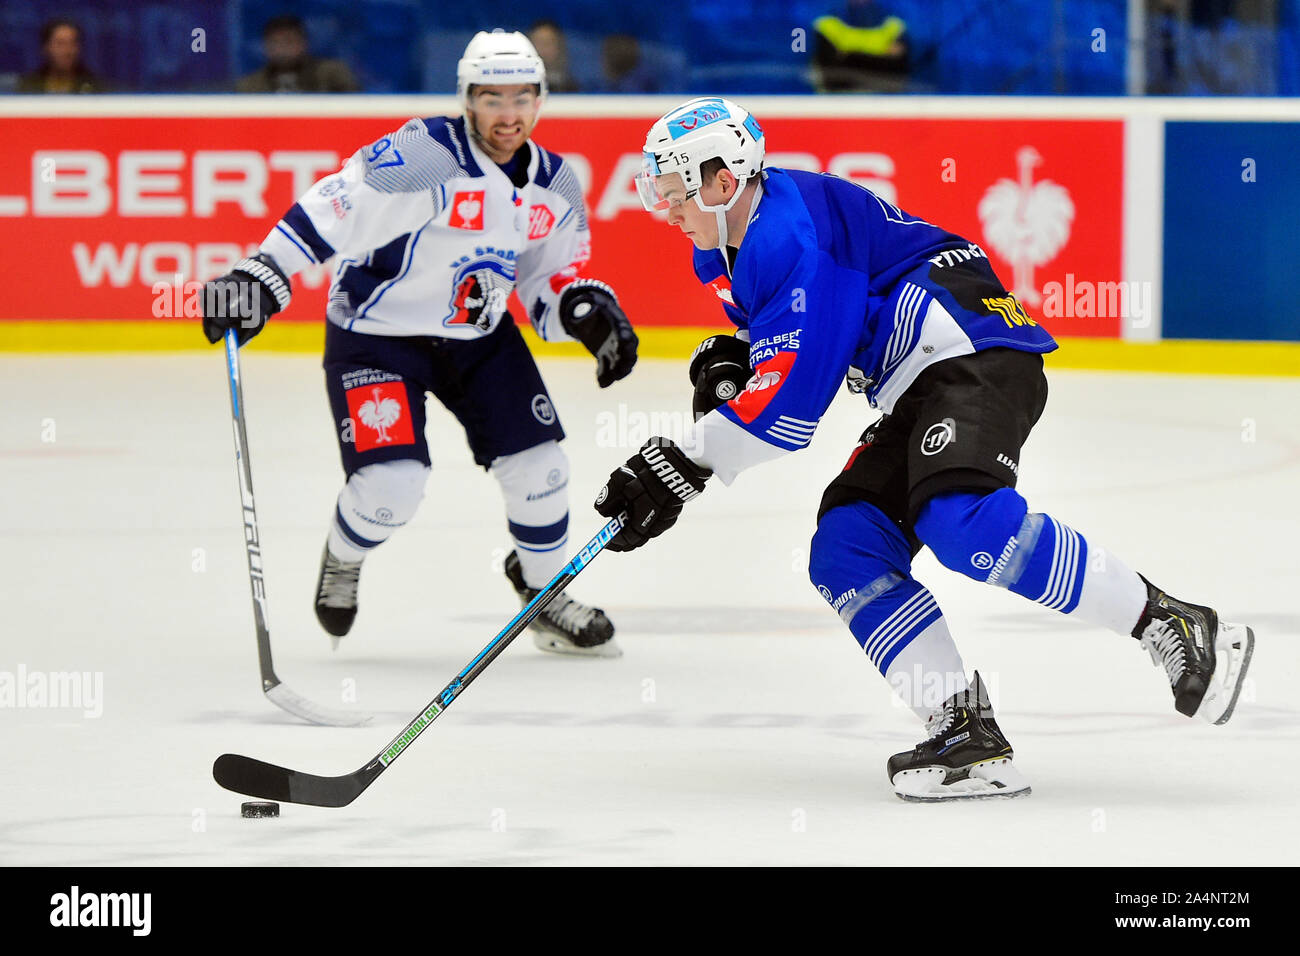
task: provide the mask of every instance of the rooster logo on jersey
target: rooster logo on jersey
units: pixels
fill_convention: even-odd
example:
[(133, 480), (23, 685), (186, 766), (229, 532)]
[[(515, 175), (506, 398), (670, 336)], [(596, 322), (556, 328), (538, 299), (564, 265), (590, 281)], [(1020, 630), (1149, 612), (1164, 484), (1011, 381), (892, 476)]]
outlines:
[(507, 301), (515, 283), (514, 263), (494, 256), (467, 261), (458, 268), (453, 278), (453, 293), (449, 306), (449, 314), (442, 320), (445, 326), (471, 325), (484, 332), (490, 331), (506, 311)]

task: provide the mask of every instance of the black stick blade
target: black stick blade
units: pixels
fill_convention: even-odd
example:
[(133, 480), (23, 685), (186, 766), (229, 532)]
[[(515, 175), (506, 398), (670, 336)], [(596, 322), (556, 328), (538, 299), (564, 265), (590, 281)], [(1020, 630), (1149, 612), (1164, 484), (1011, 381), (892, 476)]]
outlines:
[(221, 787), (237, 793), (273, 801), (324, 807), (341, 807), (350, 804), (378, 774), (355, 773), (338, 777), (324, 777), (292, 770), (241, 755), (223, 754), (213, 764), (213, 777)]
[(239, 755), (223, 754), (213, 763), (213, 776), (217, 783), (224, 788), (244, 795), (277, 801), (291, 802), (289, 781), (293, 771)]

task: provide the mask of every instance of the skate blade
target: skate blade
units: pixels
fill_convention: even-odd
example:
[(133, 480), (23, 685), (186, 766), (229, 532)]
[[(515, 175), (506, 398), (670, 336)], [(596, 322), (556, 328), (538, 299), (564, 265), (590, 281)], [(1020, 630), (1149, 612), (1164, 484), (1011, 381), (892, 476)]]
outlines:
[(536, 647), (545, 652), (568, 656), (612, 659), (621, 657), (624, 652), (613, 637), (601, 644), (590, 647), (584, 647), (577, 645), (565, 638), (548, 632), (536, 631), (533, 635), (533, 640)]
[[(1225, 724), (1234, 713), (1252, 656), (1255, 639), (1252, 629), (1247, 626), (1220, 622), (1215, 641), (1216, 671), (1211, 680), (1211, 684), (1197, 711), (1197, 716), (1215, 725)], [(1221, 672), (1218, 668), (1218, 663), (1227, 663), (1227, 671)]]
[(1032, 792), (1028, 782), (1008, 758), (1000, 758), (972, 766), (965, 778), (947, 783), (948, 770), (941, 767), (931, 767), (902, 771), (892, 780), (897, 796), (904, 801), (924, 803), (987, 799), (1005, 799), (1026, 796)]

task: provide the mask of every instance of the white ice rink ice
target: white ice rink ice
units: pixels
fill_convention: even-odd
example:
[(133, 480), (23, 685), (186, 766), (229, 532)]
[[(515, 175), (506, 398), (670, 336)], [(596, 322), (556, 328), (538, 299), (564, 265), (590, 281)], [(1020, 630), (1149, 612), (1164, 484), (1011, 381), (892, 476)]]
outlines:
[[(573, 595), (608, 610), (626, 654), (618, 661), (553, 658), (520, 637), (360, 800), (340, 811), (284, 805), (279, 820), (241, 820), (240, 797), (215, 786), (211, 761), (226, 750), (325, 775), (351, 772), (377, 752), (518, 610), (499, 565), (509, 544), (497, 485), (472, 463), (455, 419), (430, 400), (433, 475), (419, 516), (370, 558), (362, 578), (358, 624), (335, 654), (311, 611), (319, 554), (341, 475), (318, 358), (247, 351), (244, 386), (277, 670), (290, 687), (323, 703), (376, 712), (375, 725), (352, 730), (306, 726), (266, 702), (259, 689), (222, 350), (201, 355), (0, 356), (5, 398), (0, 427), (0, 595), (3, 629), (0, 681), (72, 672), (91, 675), (80, 707), (52, 708), (21, 692), (0, 707), (0, 862), (7, 864), (1085, 864), (1292, 864), (1298, 842), (1299, 655), (1300, 380), (1051, 371), (1049, 407), (1021, 456), (1022, 494), (1172, 592), (1255, 628), (1256, 654), (1237, 714), (1222, 728), (1178, 716), (1163, 675), (1137, 644), (944, 570), (925, 552), (914, 570), (943, 606), (968, 668), (979, 668), (1034, 795), (1022, 800), (922, 807), (899, 802), (885, 778), (885, 759), (921, 739), (921, 731), (806, 579), (807, 549), (819, 497), (873, 414), (863, 400), (841, 393), (809, 449), (707, 489), (666, 536), (632, 555), (603, 553), (573, 586)], [(603, 478), (646, 434), (636, 429), (608, 448), (611, 424), (644, 425), (638, 414), (685, 411), (690, 399), (683, 363), (643, 361), (630, 380), (596, 390), (590, 361), (541, 358), (568, 439), (575, 547), (602, 524), (589, 505)]]

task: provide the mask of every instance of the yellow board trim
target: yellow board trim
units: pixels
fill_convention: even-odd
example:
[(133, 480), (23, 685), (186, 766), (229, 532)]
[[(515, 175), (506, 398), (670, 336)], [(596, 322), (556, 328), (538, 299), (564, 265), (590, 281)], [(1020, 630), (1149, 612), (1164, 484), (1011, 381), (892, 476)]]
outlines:
[[(1300, 376), (1300, 342), (1275, 342), (1180, 340), (1140, 343), (1110, 339), (1058, 337), (1061, 348), (1047, 356), (1048, 368), (1204, 374)], [(197, 320), (186, 322), (164, 321), (0, 321), (0, 353), (193, 351), (207, 347)], [(686, 326), (639, 326), (640, 356), (648, 358), (686, 360), (703, 337), (729, 329)], [(321, 353), (324, 340), (324, 323), (272, 322), (249, 346), (256, 351)], [(542, 343), (530, 327), (523, 327), (524, 336), (540, 356), (589, 357), (580, 343)]]

